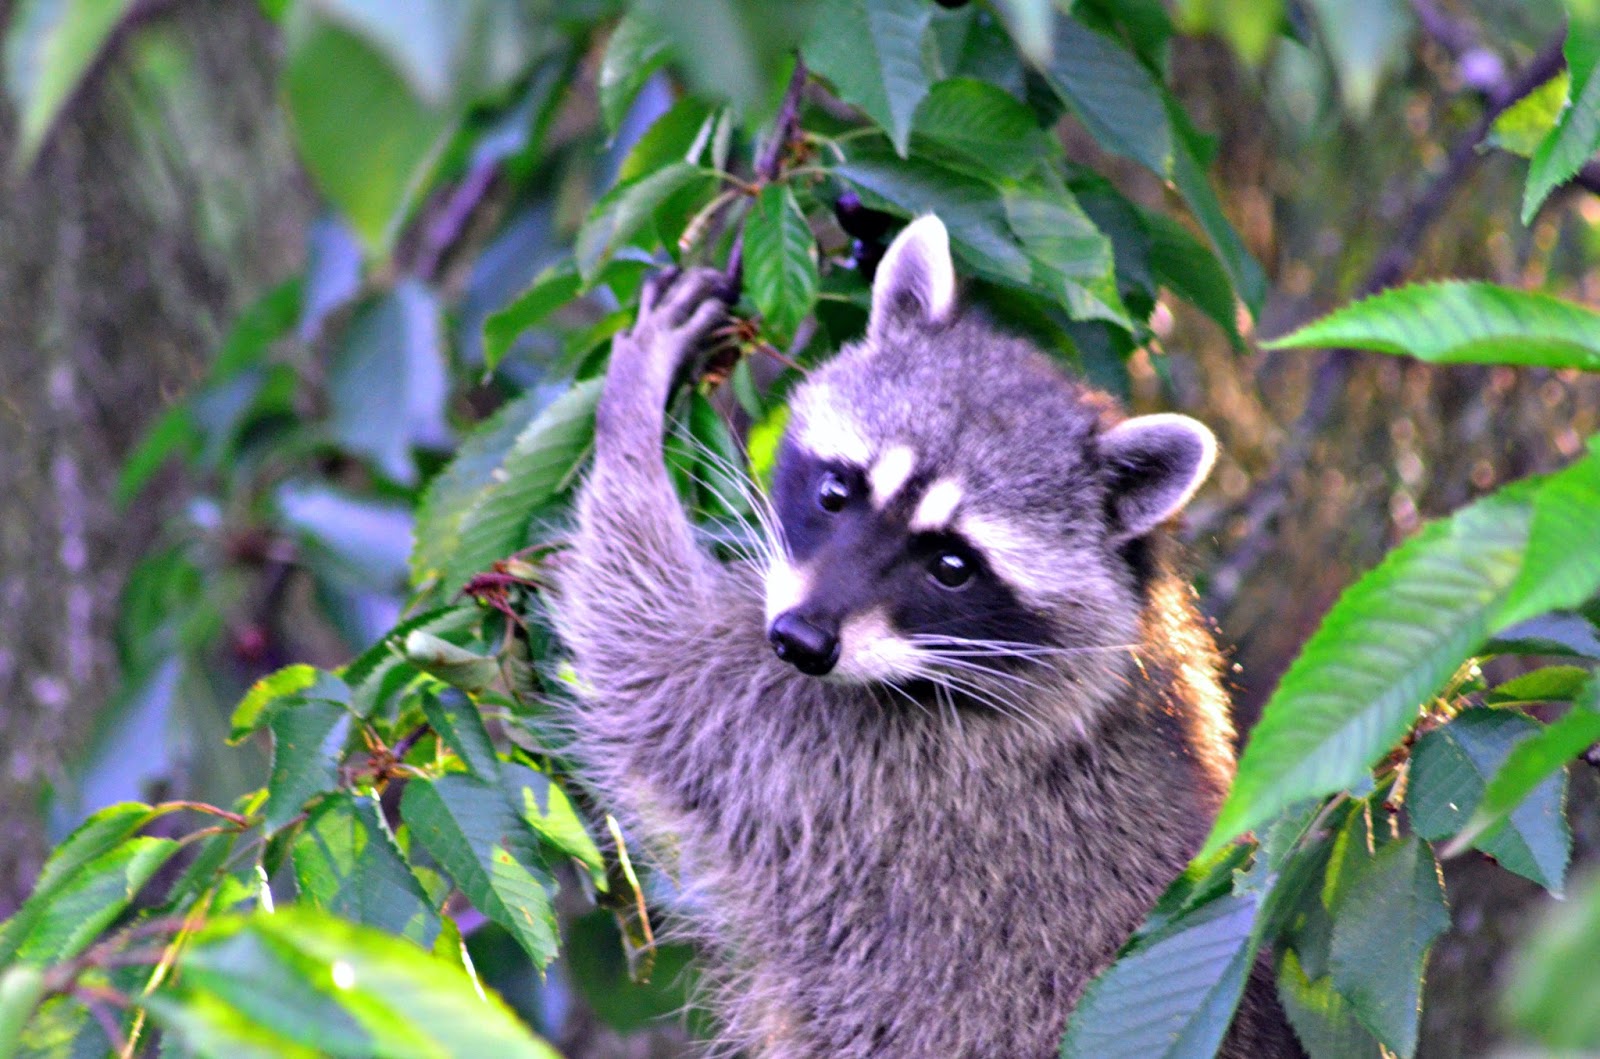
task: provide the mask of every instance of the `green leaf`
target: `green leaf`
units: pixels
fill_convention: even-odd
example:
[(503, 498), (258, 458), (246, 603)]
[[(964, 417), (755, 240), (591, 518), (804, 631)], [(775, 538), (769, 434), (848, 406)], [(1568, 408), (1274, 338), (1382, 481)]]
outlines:
[(376, 1055), (421, 1059), (449, 1056), (492, 1056), (510, 1059), (559, 1059), (558, 1053), (532, 1035), (504, 1003), (455, 966), (405, 940), (304, 908), (294, 906), (271, 913), (213, 918), (184, 953), (184, 973), (149, 999), (150, 1013), (197, 1054), (231, 1056), (321, 1055), (364, 1059)]
[(376, 797), (341, 790), (319, 804), (294, 840), (291, 854), (300, 901), (349, 921), (369, 925), (390, 934), (405, 937), (425, 949), (430, 947), (440, 931), (440, 920), (426, 892), (405, 861), (387, 825)]
[[(1051, 0), (996, 0), (995, 8), (1011, 37), (1015, 40), (1018, 49), (1034, 66), (1042, 66), (1050, 59), (1052, 50), (1051, 26), (1054, 15)], [(1069, 8), (1069, 4), (1060, 4), (1064, 10)]]
[(12, 8), (4, 43), (4, 73), (6, 89), (19, 118), (15, 163), (18, 169), (28, 167), (61, 111), (79, 87), (111, 39), (113, 31), (128, 13), (134, 0), (21, 0)]
[(1325, 975), (1313, 982), (1308, 978), (1292, 948), (1281, 953), (1278, 979), (1278, 993), (1292, 1027), (1312, 1059), (1348, 1059), (1359, 1056), (1378, 1057), (1380, 1046), (1355, 1016), (1351, 1006), (1334, 986), (1331, 977)]
[(1407, 54), (1412, 22), (1405, 0), (1312, 0), (1311, 4), (1321, 28), (1320, 34), (1337, 75), (1340, 94), (1346, 112), (1359, 121), (1366, 120), (1371, 111), (1382, 77)]
[(1547, 478), (1535, 498), (1533, 518), (1521, 573), (1495, 618), (1496, 627), (1508, 626), (1551, 610), (1576, 608), (1600, 591), (1600, 445), (1595, 446), (1586, 457)]
[(1143, 217), (1149, 236), (1147, 260), (1155, 281), (1191, 303), (1221, 327), (1236, 349), (1243, 349), (1243, 340), (1238, 330), (1236, 315), (1237, 302), (1232, 282), (1214, 254), (1179, 222), (1162, 214), (1147, 213)]
[(102, 857), (112, 853), (158, 815), (150, 806), (139, 803), (118, 803), (94, 813), (57, 846), (48, 859), (28, 898), (12, 918), (0, 925), (0, 965), (11, 962), (25, 939), (32, 933), (58, 893), (75, 884), (88, 865)]
[(1002, 197), (1009, 226), (1035, 265), (1034, 288), (1052, 294), (1075, 320), (1103, 319), (1131, 331), (1134, 326), (1118, 294), (1110, 243), (1066, 190), (1052, 191), (1007, 189)]
[(634, 144), (621, 164), (617, 176), (618, 182), (626, 182), (678, 161), (699, 163), (721, 114), (702, 100), (692, 96), (684, 96), (658, 117)]
[(333, 701), (297, 697), (280, 701), (272, 711), (267, 722), (273, 737), (273, 750), (264, 820), (269, 832), (282, 827), (298, 815), (310, 798), (337, 787), (340, 753), (348, 735), (351, 716), (345, 705)]
[(816, 304), (820, 285), (814, 237), (791, 189), (785, 184), (770, 184), (760, 192), (745, 225), (745, 289), (768, 325), (780, 336), (790, 337)]
[(476, 694), (485, 690), (499, 678), (500, 671), (495, 658), (468, 650), (423, 630), (413, 630), (404, 639), (403, 648), (407, 662), (452, 686), (470, 694)]
[(337, 702), (349, 702), (349, 688), (338, 678), (308, 665), (295, 664), (276, 671), (256, 681), (238, 705), (231, 718), (229, 744), (236, 745), (262, 728), (270, 716), (270, 710), (278, 703), (289, 698), (308, 697)]
[(1568, 104), (1551, 130), (1534, 151), (1524, 191), (1521, 218), (1523, 225), (1529, 224), (1552, 191), (1568, 181), (1600, 148), (1600, 71), (1591, 60), (1575, 61), (1574, 49), (1590, 46), (1583, 38), (1589, 35), (1581, 20), (1573, 20), (1569, 30), (1567, 45), (1568, 68), (1573, 77), (1569, 85)]
[[(657, 211), (679, 192), (696, 187), (708, 189), (718, 180), (715, 174), (698, 166), (680, 162), (617, 185), (597, 202), (577, 234), (575, 250), (579, 271), (586, 285), (595, 282), (601, 268), (622, 245), (653, 245), (655, 238), (652, 222)], [(641, 235), (645, 238), (636, 244), (635, 239)]]
[(420, 671), (405, 661), (401, 645), (406, 635), (418, 628), (451, 640), (469, 641), (482, 622), (484, 614), (475, 604), (441, 606), (400, 622), (390, 633), (359, 656), (344, 669), (341, 676), (351, 688), (351, 707), (359, 718), (372, 718), (390, 706), (397, 695), (420, 675)]
[(1040, 127), (1032, 111), (1006, 91), (994, 85), (971, 78), (952, 78), (936, 84), (918, 107), (913, 126), (913, 142), (919, 155), (939, 155), (973, 168), (976, 174), (1021, 180), (1043, 161), (1054, 156), (1058, 148), (1047, 132)]
[(443, 589), (449, 592), (457, 591), (470, 577), (528, 544), (530, 522), (539, 510), (571, 485), (590, 448), (593, 435), (593, 416), (602, 381), (590, 380), (572, 386), (523, 429), (503, 461), (494, 481), (475, 499), (459, 521), (459, 544), (444, 570)]
[(750, 132), (777, 111), (779, 97), (792, 69), (794, 49), (806, 38), (820, 5), (812, 0), (791, 0), (778, 4), (762, 0), (637, 0), (632, 9), (656, 24), (673, 45), (675, 65), (703, 99), (728, 102)]
[(1416, 1048), (1421, 983), (1429, 949), (1434, 939), (1450, 925), (1438, 864), (1427, 846), (1415, 836), (1380, 847), (1371, 859), (1362, 858), (1336, 909), (1329, 958), (1332, 982), (1364, 1025), (1391, 1051), (1409, 1058)]
[[(1183, 129), (1184, 134), (1173, 155), (1172, 181), (1202, 229), (1240, 298), (1254, 316), (1259, 314), (1266, 294), (1267, 282), (1260, 265), (1249, 252), (1226, 216), (1196, 152), (1189, 130)], [(1178, 104), (1169, 97), (1169, 113), (1185, 124), (1187, 120)]]
[(1493, 834), (1524, 801), (1577, 756), (1600, 739), (1600, 715), (1588, 704), (1576, 705), (1560, 719), (1516, 746), (1487, 785), (1477, 808), (1443, 852), (1444, 856), (1454, 856), (1469, 846), (1482, 843), (1484, 836)]
[(1252, 3), (1242, 4), (1229, 0), (1178, 0), (1176, 14), (1180, 26), (1186, 33), (1197, 34), (1212, 30), (1220, 32), (1247, 63), (1256, 67), (1265, 59), (1283, 21), (1283, 0), (1256, 0)]
[(811, 70), (832, 82), (840, 98), (861, 109), (886, 131), (900, 156), (908, 155), (913, 117), (930, 87), (924, 60), (926, 40), (934, 9), (924, 0), (822, 0), (816, 19), (816, 30), (803, 46), (803, 56)]
[(138, 445), (123, 462), (117, 481), (113, 498), (119, 510), (124, 510), (172, 456), (193, 457), (200, 449), (202, 438), (188, 402), (181, 402), (170, 407), (148, 428)]
[(1469, 363), (1600, 370), (1600, 313), (1542, 293), (1519, 291), (1482, 282), (1421, 283), (1390, 289), (1344, 307), (1288, 335), (1262, 344), (1269, 349), (1349, 347), (1417, 357), (1434, 364)]
[(14, 965), (0, 972), (0, 1058), (9, 1059), (15, 1055), (24, 1030), (46, 990), (44, 974), (40, 968), (27, 965)]
[(417, 508), (413, 547), (409, 562), (413, 585), (420, 586), (441, 576), (459, 546), (460, 525), (475, 502), (494, 486), (494, 476), (522, 431), (550, 399), (549, 391), (535, 386), (496, 411), (463, 440), (451, 462), (430, 481)]
[(67, 960), (83, 951), (128, 908), (137, 893), (179, 848), (178, 843), (170, 839), (139, 837), (130, 839), (83, 865), (71, 880), (52, 890), (25, 937), (19, 935), (15, 957), (18, 961), (43, 965)]
[(438, 736), (474, 775), (488, 782), (498, 781), (500, 775), (500, 763), (489, 734), (477, 707), (463, 695), (451, 694), (440, 696), (429, 693), (422, 696), (422, 707), (429, 724)]
[(1172, 176), (1174, 156), (1173, 137), (1161, 91), (1151, 74), (1116, 41), (1067, 16), (1056, 20), (1053, 58), (1043, 72), (1052, 90), (1067, 104), (1099, 145), (1107, 151), (1142, 164), (1163, 178)]
[(583, 282), (569, 263), (546, 268), (531, 286), (506, 307), (489, 315), (484, 323), (484, 354), (486, 371), (493, 372), (516, 340), (525, 332), (543, 322), (550, 314), (576, 297)]
[(507, 769), (508, 778), (521, 786), (523, 815), (533, 829), (555, 850), (580, 862), (588, 871), (597, 889), (603, 891), (607, 888), (605, 863), (598, 848), (588, 833), (561, 785), (544, 774), (522, 766), (515, 766)]
[(1423, 529), (1343, 593), (1280, 682), (1241, 755), (1236, 779), (1205, 847), (1210, 852), (1297, 801), (1354, 786), (1416, 719), (1419, 708), (1487, 637), (1500, 596), (1516, 577), (1531, 518), (1530, 488), (1537, 483), (1525, 481), (1485, 498)]
[(547, 892), (556, 885), (537, 858), (536, 839), (527, 822), (498, 787), (461, 773), (430, 780), (416, 779), (408, 783), (402, 801), (402, 814), (413, 836), (441, 866), (478, 910), (512, 934), (538, 967), (545, 967), (555, 956), (559, 945), (556, 921)]
[(456, 126), (459, 114), (452, 108), (423, 101), (385, 53), (363, 37), (328, 18), (312, 13), (310, 5), (297, 3), (287, 26), (287, 60), (282, 76), (286, 106), (298, 151), (319, 191), (345, 215), (371, 255), (385, 256), (397, 231)]
[[(1406, 800), (1413, 828), (1420, 837), (1436, 842), (1454, 835), (1480, 803), (1487, 785), (1517, 746), (1541, 732), (1544, 726), (1526, 715), (1506, 710), (1470, 709), (1424, 736), (1413, 748)], [(1502, 866), (1560, 894), (1571, 850), (1571, 835), (1564, 816), (1565, 775), (1549, 776), (1512, 811), (1507, 827), (1479, 838), (1476, 847), (1499, 861)]]
[(329, 368), (328, 393), (331, 415), (329, 427), (334, 440), (350, 452), (368, 457), (388, 478), (406, 485), (415, 482), (416, 470), (411, 454), (412, 445), (442, 448), (450, 438), (443, 411), (449, 388), (444, 359), (440, 306), (436, 295), (416, 280), (404, 280), (392, 290), (360, 307), (342, 336)]
[(1600, 1048), (1600, 977), (1594, 970), (1600, 963), (1600, 877), (1591, 873), (1578, 894), (1548, 908), (1517, 956), (1501, 1005), (1513, 1023), (1558, 1055), (1591, 1053)]
[(1574, 702), (1586, 690), (1594, 679), (1592, 671), (1581, 666), (1560, 665), (1545, 667), (1526, 673), (1497, 685), (1486, 694), (1485, 702), (1492, 705), (1557, 702)]
[(1527, 158), (1532, 156), (1554, 127), (1567, 103), (1570, 80), (1568, 72), (1564, 70), (1518, 100), (1496, 117), (1485, 143)]
[(1062, 1059), (1128, 1057), (1176, 1057), (1214, 1054), (1225, 1035), (1255, 955), (1253, 934), (1260, 897), (1252, 891), (1220, 897), (1170, 925), (1166, 930), (1142, 940), (1088, 986), (1071, 1019), (1060, 1050)]
[(881, 149), (862, 146), (851, 149), (849, 160), (833, 169), (834, 175), (856, 187), (867, 206), (910, 217), (929, 212), (937, 213), (949, 231), (953, 252), (975, 275), (1013, 286), (1029, 288), (1033, 272), (1032, 262), (1015, 240), (1008, 225), (999, 191), (988, 182), (917, 159), (902, 160)]
[(607, 42), (598, 77), (598, 89), (602, 115), (608, 132), (614, 137), (635, 98), (644, 85), (666, 61), (669, 44), (654, 24), (634, 14), (628, 14), (620, 21)]

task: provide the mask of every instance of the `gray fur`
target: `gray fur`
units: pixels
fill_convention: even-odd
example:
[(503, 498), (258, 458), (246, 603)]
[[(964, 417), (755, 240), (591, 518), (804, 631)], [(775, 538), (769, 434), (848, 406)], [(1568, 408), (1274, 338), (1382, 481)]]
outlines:
[[(908, 316), (875, 322), (873, 336), (816, 372), (796, 401), (791, 431), (802, 436), (820, 398), (846, 412), (871, 444), (906, 443), (939, 469), (960, 470), (968, 504), (1049, 545), (1029, 599), (1050, 611), (1060, 645), (1107, 648), (1035, 663), (1023, 674), (1036, 685), (1025, 718), (990, 709), (912, 704), (882, 687), (806, 677), (777, 660), (765, 637), (763, 570), (752, 564), (718, 564), (699, 548), (662, 465), (663, 411), (674, 379), (716, 317), (714, 273), (688, 273), (642, 311), (634, 332), (617, 339), (597, 418), (596, 462), (580, 496), (580, 533), (561, 569), (555, 619), (585, 688), (574, 726), (587, 775), (683, 888), (696, 931), (715, 952), (713, 1000), (726, 1050), (771, 1057), (1052, 1057), (1072, 1006), (1200, 844), (1232, 774), (1231, 731), (1214, 648), (1184, 586), (1161, 562), (1159, 534), (1139, 542), (1137, 562), (1110, 541), (1107, 467), (1096, 446), (1119, 417), (1108, 399), (1069, 380), (1033, 348), (960, 311), (943, 324)], [(1266, 977), (1257, 975), (1230, 1040), (1228, 1055), (1299, 1054)]]

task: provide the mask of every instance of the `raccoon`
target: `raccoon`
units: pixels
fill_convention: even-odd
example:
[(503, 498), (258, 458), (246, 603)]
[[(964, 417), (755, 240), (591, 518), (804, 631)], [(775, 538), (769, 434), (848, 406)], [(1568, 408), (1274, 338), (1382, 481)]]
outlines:
[[(582, 488), (575, 545), (560, 569), (554, 618), (584, 687), (572, 721), (585, 774), (633, 831), (648, 838), (679, 885), (693, 928), (714, 953), (710, 973), (722, 1051), (768, 1057), (1044, 1058), (1055, 1055), (1072, 1007), (1200, 845), (1233, 773), (1232, 731), (1213, 642), (1167, 558), (1164, 525), (1189, 499), (1214, 462), (1213, 434), (1177, 414), (1123, 418), (1110, 398), (1070, 379), (1027, 341), (1004, 334), (959, 303), (945, 226), (931, 214), (908, 224), (883, 257), (874, 286), (867, 335), (810, 375), (795, 392), (764, 515), (768, 553), (748, 562), (718, 563), (698, 542), (663, 464), (664, 411), (676, 380), (725, 313), (718, 273), (698, 269), (650, 285), (633, 332), (617, 338), (596, 417), (595, 463)], [(1264, 969), (1257, 970), (1223, 1052), (1231, 1056), (1301, 1055)]]

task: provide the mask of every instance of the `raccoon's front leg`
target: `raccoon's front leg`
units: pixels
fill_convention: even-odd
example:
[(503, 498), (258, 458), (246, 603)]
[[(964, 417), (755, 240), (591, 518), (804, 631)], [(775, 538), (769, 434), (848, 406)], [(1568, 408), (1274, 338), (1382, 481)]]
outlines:
[(559, 633), (571, 649), (584, 693), (577, 724), (579, 752), (591, 774), (625, 810), (641, 811), (638, 799), (666, 799), (680, 807), (703, 801), (706, 766), (694, 758), (698, 734), (714, 721), (709, 692), (728, 655), (726, 574), (698, 546), (664, 464), (665, 409), (674, 383), (727, 311), (718, 296), (726, 280), (711, 269), (659, 276), (646, 289), (635, 328), (616, 338), (597, 413), (594, 466), (582, 490), (575, 547), (562, 564), (556, 620)]

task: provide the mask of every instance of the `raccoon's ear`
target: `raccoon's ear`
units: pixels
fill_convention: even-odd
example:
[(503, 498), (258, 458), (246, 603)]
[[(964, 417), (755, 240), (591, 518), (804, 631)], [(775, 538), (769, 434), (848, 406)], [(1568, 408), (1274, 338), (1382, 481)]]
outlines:
[(946, 227), (935, 215), (925, 214), (907, 225), (888, 248), (876, 271), (868, 335), (878, 336), (894, 324), (914, 323), (941, 324), (948, 321), (955, 311), (955, 279)]
[(1209, 473), (1216, 456), (1216, 439), (1207, 427), (1190, 417), (1173, 414), (1154, 414), (1129, 419), (1108, 430), (1100, 439), (1100, 452), (1110, 468), (1111, 484), (1112, 535), (1114, 542), (1136, 539), (1154, 529), (1185, 505)]

